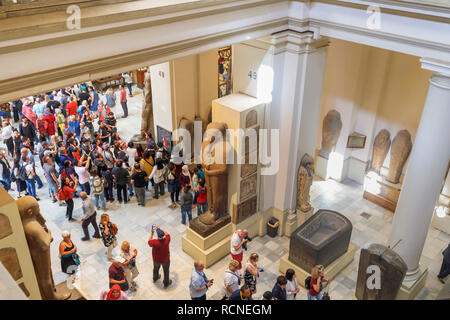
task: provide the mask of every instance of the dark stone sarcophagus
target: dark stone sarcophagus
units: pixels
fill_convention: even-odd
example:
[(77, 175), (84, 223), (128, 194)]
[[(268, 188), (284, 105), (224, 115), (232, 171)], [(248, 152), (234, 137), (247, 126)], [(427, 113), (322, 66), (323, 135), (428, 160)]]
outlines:
[(352, 225), (349, 219), (339, 213), (334, 211), (320, 209), (314, 215), (299, 227), (291, 234), (289, 254), (289, 260), (304, 270), (308, 272), (316, 265), (320, 265), (327, 266), (345, 253), (348, 249), (352, 231)]
[(370, 244), (365, 246), (361, 249), (356, 289), (355, 294), (356, 298), (360, 300), (392, 300), (396, 299), (398, 293), (407, 271), (407, 266), (403, 259), (395, 252), (391, 249), (381, 244)]

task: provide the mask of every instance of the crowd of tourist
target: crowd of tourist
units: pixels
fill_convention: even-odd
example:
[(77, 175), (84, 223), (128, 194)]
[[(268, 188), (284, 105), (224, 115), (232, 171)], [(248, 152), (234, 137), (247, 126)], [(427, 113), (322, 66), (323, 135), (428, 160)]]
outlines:
[[(128, 299), (127, 293), (137, 291), (138, 265), (138, 250), (127, 241), (123, 241), (120, 246), (120, 256), (113, 257), (113, 249), (118, 246), (118, 226), (111, 221), (107, 212), (110, 204), (116, 201), (125, 205), (135, 196), (139, 206), (147, 207), (146, 193), (152, 193), (155, 200), (166, 194), (166, 186), (171, 199), (170, 208), (180, 210), (180, 222), (186, 226), (193, 217), (193, 212), (198, 216), (208, 211), (207, 188), (202, 165), (189, 166), (182, 163), (173, 163), (167, 147), (161, 142), (156, 142), (150, 132), (143, 132), (146, 138), (145, 145), (123, 140), (117, 131), (116, 106), (116, 96), (111, 88), (103, 95), (99, 94), (92, 86), (81, 84), (2, 104), (0, 110), (2, 120), (1, 137), (6, 147), (0, 150), (0, 183), (7, 191), (16, 191), (18, 199), (26, 194), (38, 200), (45, 180), (48, 194), (55, 206), (65, 207), (66, 219), (73, 222), (74, 198), (79, 199), (82, 209), (81, 227), (83, 232), (82, 242), (91, 240), (89, 225), (95, 230), (92, 237), (102, 240), (107, 258), (111, 263), (108, 272), (110, 289), (102, 292), (100, 298), (104, 300), (121, 300)], [(225, 272), (222, 287), (223, 299), (236, 300), (251, 300), (257, 292), (258, 279), (263, 270), (258, 264), (259, 256), (256, 252), (249, 255), (247, 262), (243, 264), (243, 250), (247, 250), (248, 230), (237, 230), (231, 238), (230, 251), (231, 260)], [(170, 235), (158, 226), (153, 224), (148, 244), (152, 251), (154, 283), (161, 278), (160, 269), (164, 270), (163, 285), (167, 289), (172, 283), (170, 276)], [(294, 300), (300, 289), (293, 269), (288, 269), (286, 274), (278, 277), (272, 291), (263, 292), (262, 299)], [(80, 263), (78, 252), (69, 232), (64, 230), (59, 248), (62, 271), (75, 282), (77, 267)], [(204, 271), (204, 263), (198, 259), (194, 264), (189, 286), (190, 295), (193, 300), (206, 300), (208, 288), (214, 285), (214, 279), (208, 279)], [(319, 265), (313, 270), (307, 295), (311, 299), (321, 299), (322, 283), (326, 283), (322, 269)], [(127, 92), (120, 85), (120, 101), (124, 117), (128, 117)], [(132, 94), (131, 80), (126, 78), (130, 97)], [(42, 168), (43, 178), (38, 173), (38, 167)]]

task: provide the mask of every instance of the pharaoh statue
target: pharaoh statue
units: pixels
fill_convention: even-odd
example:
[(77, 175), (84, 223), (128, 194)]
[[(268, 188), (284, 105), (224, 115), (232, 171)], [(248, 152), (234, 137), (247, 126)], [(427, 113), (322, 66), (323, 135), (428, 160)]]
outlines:
[(372, 157), (371, 168), (374, 169), (379, 174), (385, 159), (389, 150), (391, 143), (390, 137), (390, 133), (387, 129), (382, 129), (377, 135), (374, 140)]
[(64, 300), (70, 298), (71, 294), (70, 291), (63, 293), (57, 293), (52, 274), (50, 254), (50, 245), (53, 240), (52, 236), (45, 223), (46, 221), (41, 214), (40, 211), (39, 205), (36, 199), (30, 196), (25, 196), (16, 201), (30, 252), (42, 299), (45, 300)]
[(145, 133), (151, 132), (154, 137), (154, 125), (153, 112), (152, 97), (151, 80), (150, 73), (149, 68), (145, 75), (144, 82), (144, 99), (141, 116), (141, 129), (140, 134), (134, 135), (131, 140), (135, 142), (140, 142), (145, 141), (146, 138)]
[[(191, 221), (190, 227), (202, 235), (206, 236), (217, 230), (231, 220), (228, 210), (228, 176), (226, 160), (229, 149), (226, 139), (226, 125), (223, 123), (212, 122), (207, 127), (202, 145), (202, 164), (204, 169), (207, 191), (207, 198), (209, 209), (206, 213), (202, 214), (197, 218)], [(215, 132), (220, 132), (222, 135), (222, 140), (216, 140)], [(222, 155), (215, 153), (222, 150)]]
[(389, 182), (394, 183), (399, 183), (400, 177), (402, 173), (404, 165), (408, 158), (412, 147), (411, 134), (406, 130), (400, 130), (392, 141), (390, 156), (390, 161), (388, 174), (386, 178)]
[(319, 155), (324, 158), (328, 159), (330, 154), (334, 149), (338, 140), (342, 127), (342, 123), (340, 113), (333, 109), (328, 112), (323, 121), (322, 134), (322, 141), (321, 148), (319, 152)]
[[(187, 130), (189, 132), (190, 136), (190, 141), (184, 141), (184, 136), (182, 142), (178, 142), (183, 144), (187, 143), (190, 143), (190, 159), (192, 159), (194, 154), (194, 122), (184, 118), (182, 118), (179, 123), (179, 124), (178, 128)], [(186, 148), (183, 149), (186, 150)]]
[(309, 154), (305, 154), (302, 158), (298, 172), (297, 191), (297, 207), (303, 212), (308, 212), (312, 207), (310, 203), (309, 204), (310, 198), (310, 189), (313, 181), (314, 167), (314, 160)]

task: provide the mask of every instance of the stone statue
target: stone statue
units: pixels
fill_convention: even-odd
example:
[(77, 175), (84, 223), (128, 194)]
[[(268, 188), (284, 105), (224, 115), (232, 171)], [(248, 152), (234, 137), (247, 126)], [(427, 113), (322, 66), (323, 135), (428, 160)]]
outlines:
[(319, 152), (319, 155), (327, 159), (329, 158), (329, 154), (334, 150), (340, 134), (342, 128), (342, 124), (341, 117), (339, 112), (333, 109), (328, 112), (323, 121), (322, 134), (322, 141), (321, 148)]
[[(207, 126), (206, 136), (202, 144), (202, 163), (204, 170), (209, 210), (190, 222), (190, 227), (203, 236), (207, 236), (226, 224), (231, 221), (228, 210), (228, 176), (226, 160), (226, 156), (229, 149), (226, 139), (226, 124), (213, 122)], [(222, 133), (223, 141), (216, 141), (211, 129), (216, 129)], [(214, 153), (218, 148), (222, 148), (222, 159)]]
[[(193, 159), (194, 153), (194, 122), (184, 118), (182, 118), (179, 123), (179, 124), (178, 128), (187, 130), (190, 134), (190, 141), (189, 141), (186, 143), (190, 143), (190, 159)], [(184, 143), (183, 139), (181, 142), (178, 143)]]
[(412, 147), (411, 134), (406, 130), (400, 130), (392, 142), (390, 156), (390, 161), (388, 174), (386, 180), (392, 183), (399, 183), (400, 177), (402, 173), (404, 165), (408, 158)]
[[(407, 266), (403, 259), (395, 252), (391, 249), (381, 244), (370, 244), (365, 246), (361, 249), (357, 280), (356, 286), (355, 297), (360, 300), (392, 300), (396, 299), (398, 293), (407, 271)], [(374, 276), (379, 276), (378, 281), (378, 286), (371, 288), (368, 287), (367, 282), (373, 283)], [(378, 274), (376, 270), (379, 270)]]
[(310, 188), (312, 184), (313, 180), (314, 168), (314, 160), (309, 154), (305, 154), (302, 158), (298, 172), (297, 191), (297, 207), (303, 212), (308, 212), (312, 208), (309, 202), (310, 200)]
[(41, 295), (43, 300), (63, 300), (67, 299), (72, 295), (69, 291), (64, 294), (57, 293), (53, 279), (51, 267), (50, 250), (50, 245), (53, 240), (52, 236), (45, 223), (46, 221), (41, 214), (40, 211), (39, 205), (36, 199), (30, 196), (25, 196), (16, 201), (23, 226), (33, 264)]
[(391, 143), (390, 137), (390, 133), (387, 129), (382, 129), (377, 135), (374, 140), (372, 157), (371, 168), (374, 169), (379, 174), (385, 159), (389, 150)]

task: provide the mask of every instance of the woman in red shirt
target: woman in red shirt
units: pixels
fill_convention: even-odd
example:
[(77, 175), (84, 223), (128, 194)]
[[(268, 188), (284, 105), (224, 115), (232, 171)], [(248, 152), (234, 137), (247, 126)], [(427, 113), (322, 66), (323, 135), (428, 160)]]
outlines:
[(67, 117), (73, 115), (77, 116), (77, 111), (78, 105), (76, 101), (76, 97), (74, 96), (71, 97), (69, 99), (70, 102), (69, 102), (66, 107), (66, 111)]
[(44, 112), (44, 119), (47, 121), (48, 127), (47, 129), (49, 137), (54, 136), (56, 132), (55, 122), (56, 122), (55, 116), (52, 114), (49, 108), (46, 108)]
[[(64, 199), (60, 199), (65, 201), (67, 205), (66, 214), (66, 216), (70, 222), (76, 220), (72, 218), (73, 209), (74, 205), (73, 199), (73, 195), (76, 191), (76, 188), (78, 183), (78, 179), (74, 177), (74, 182), (71, 181), (69, 177), (65, 177), (65, 178), (62, 182), (62, 186), (61, 188)], [(70, 186), (73, 185), (73, 187)]]
[(310, 288), (307, 292), (308, 298), (308, 300), (322, 300), (322, 295), (321, 293), (322, 287), (321, 283), (323, 282), (327, 283), (330, 281), (324, 279), (324, 266), (322, 265), (318, 265), (314, 267), (313, 268), (311, 273)]

